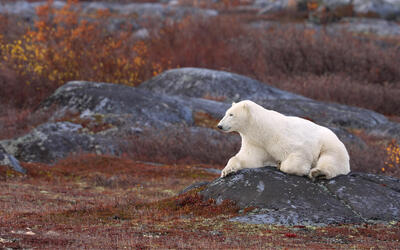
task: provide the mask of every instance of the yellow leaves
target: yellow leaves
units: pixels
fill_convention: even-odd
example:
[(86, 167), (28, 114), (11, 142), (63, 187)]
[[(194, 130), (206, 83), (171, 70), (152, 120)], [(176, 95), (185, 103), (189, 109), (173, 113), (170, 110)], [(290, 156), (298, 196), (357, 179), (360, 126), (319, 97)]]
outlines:
[(143, 65), (143, 61), (142, 58), (138, 57), (135, 57), (134, 59), (134, 63), (136, 66), (140, 66)]
[(388, 144), (388, 145), (386, 148), (387, 161), (385, 161), (385, 165), (389, 167), (390, 168), (400, 168), (400, 145), (395, 142), (397, 141), (393, 140)]
[(33, 70), (35, 73), (41, 74), (43, 69), (43, 66), (39, 65), (36, 65)]
[(70, 1), (61, 9), (54, 9), (50, 3), (37, 9), (38, 19), (35, 23), (35, 29), (27, 31), (23, 36), (10, 43), (4, 44), (0, 34), (0, 58), (20, 76), (30, 80), (20, 81), (33, 88), (37, 87), (37, 82), (45, 82), (51, 86), (60, 86), (67, 81), (79, 79), (93, 81), (109, 82), (134, 86), (146, 79), (163, 71), (165, 63), (159, 62), (152, 62), (150, 59), (148, 46), (145, 42), (132, 39), (132, 31), (123, 31), (110, 34), (104, 30), (104, 25), (107, 21), (108, 12), (99, 12), (98, 16), (93, 15), (90, 22), (82, 21), (82, 15), (75, 1)]

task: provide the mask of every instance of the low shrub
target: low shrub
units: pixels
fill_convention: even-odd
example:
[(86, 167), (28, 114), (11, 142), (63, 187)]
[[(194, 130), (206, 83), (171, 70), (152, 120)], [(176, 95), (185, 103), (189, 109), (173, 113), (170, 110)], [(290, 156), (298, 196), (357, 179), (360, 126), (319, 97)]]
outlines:
[(159, 162), (169, 164), (206, 164), (225, 165), (231, 156), (232, 156), (240, 149), (240, 138), (236, 135), (229, 135), (218, 133), (210, 135), (209, 131), (203, 130), (197, 130), (195, 131), (185, 127), (171, 128), (161, 130), (147, 130), (140, 132), (142, 134), (135, 136), (127, 136), (127, 139), (121, 145), (123, 151), (131, 158), (144, 161)]
[(90, 81), (109, 82), (134, 86), (162, 70), (158, 64), (150, 62), (147, 58), (148, 48), (146, 44), (134, 38), (132, 29), (125, 29), (111, 33), (103, 27), (109, 22), (110, 13), (105, 10), (100, 10), (89, 18), (81, 12), (77, 1), (69, 0), (63, 8), (59, 9), (52, 8), (52, 1), (36, 9), (38, 18), (35, 22), (34, 29), (27, 30), (24, 35), (10, 42), (0, 38), (0, 87), (7, 90), (0, 94), (1, 100), (19, 107), (35, 105), (67, 81), (83, 79)]
[(372, 37), (359, 37), (353, 34), (339, 31), (333, 34), (323, 29), (316, 31), (297, 24), (272, 25), (264, 29), (258, 28), (254, 29), (244, 23), (239, 17), (223, 15), (215, 18), (203, 19), (187, 19), (178, 23), (167, 24), (161, 31), (154, 35), (149, 44), (152, 61), (163, 55), (170, 65), (184, 67), (202, 67), (229, 71), (249, 76), (287, 90), (303, 94), (320, 100), (336, 102), (368, 108), (387, 114), (398, 114), (400, 102), (397, 97), (400, 89), (400, 54), (395, 41), (385, 41)]

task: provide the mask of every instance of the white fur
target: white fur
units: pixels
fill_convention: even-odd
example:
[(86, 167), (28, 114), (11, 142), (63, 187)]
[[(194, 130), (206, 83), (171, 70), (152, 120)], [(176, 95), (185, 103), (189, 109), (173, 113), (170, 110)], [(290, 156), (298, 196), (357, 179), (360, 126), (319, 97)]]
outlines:
[(268, 110), (253, 102), (246, 100), (232, 105), (218, 125), (220, 129), (226, 132), (238, 132), (242, 139), (242, 143), (240, 151), (228, 161), (226, 167), (222, 170), (221, 177), (224, 177), (230, 173), (245, 168), (257, 168), (265, 166), (276, 166), (283, 172), (302, 176), (307, 175), (312, 179), (318, 176), (324, 176), (327, 180), (339, 175), (345, 175), (350, 172), (349, 155), (344, 145), (330, 129), (323, 127), (305, 119), (297, 117), (287, 116), (271, 110)]

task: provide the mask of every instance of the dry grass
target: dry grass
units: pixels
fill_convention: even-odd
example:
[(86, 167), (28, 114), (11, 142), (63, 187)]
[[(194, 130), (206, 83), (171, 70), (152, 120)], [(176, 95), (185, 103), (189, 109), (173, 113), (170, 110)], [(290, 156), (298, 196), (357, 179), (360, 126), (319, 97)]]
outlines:
[(220, 133), (211, 134), (207, 131), (198, 129), (194, 130), (184, 127), (176, 127), (162, 130), (144, 130), (140, 135), (127, 137), (122, 146), (124, 152), (132, 158), (145, 161), (158, 162), (169, 164), (214, 164), (218, 166), (225, 165), (228, 159), (238, 151), (240, 147), (240, 139), (238, 135), (228, 135)]
[(32, 108), (20, 109), (10, 105), (5, 105), (0, 103), (0, 140), (6, 139), (10, 139), (15, 137), (20, 136), (28, 132), (38, 125), (48, 120), (51, 112), (44, 113), (40, 112), (33, 113)]
[(55, 166), (39, 164), (23, 164), (28, 170), (28, 175), (23, 176), (0, 167), (0, 247), (19, 248), (98, 248), (106, 249), (127, 248), (251, 248), (285, 247), (296, 248), (370, 248), (378, 245), (383, 248), (396, 248), (400, 234), (400, 224), (386, 225), (347, 225), (321, 228), (299, 226), (289, 227), (262, 225), (249, 225), (230, 222), (226, 220), (238, 213), (234, 204), (226, 202), (217, 207), (213, 200), (205, 201), (193, 192), (178, 196), (177, 192), (193, 182), (208, 181), (217, 177), (193, 165), (168, 165), (158, 166), (135, 162), (131, 159), (104, 156), (86, 155), (61, 161)]

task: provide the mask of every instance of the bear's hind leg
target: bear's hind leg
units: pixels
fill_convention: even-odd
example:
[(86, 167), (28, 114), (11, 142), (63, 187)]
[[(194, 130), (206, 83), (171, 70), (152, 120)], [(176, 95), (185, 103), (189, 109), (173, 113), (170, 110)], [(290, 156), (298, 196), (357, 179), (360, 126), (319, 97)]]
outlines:
[(311, 162), (307, 160), (304, 156), (298, 153), (291, 153), (280, 165), (280, 171), (290, 174), (292, 174), (300, 176), (308, 175), (310, 171), (311, 167)]
[(311, 170), (309, 174), (309, 178), (314, 179), (318, 177), (319, 178), (330, 179), (336, 176), (337, 174), (332, 171), (338, 167), (339, 166), (335, 166), (336, 161), (334, 157), (328, 154), (324, 154), (322, 155), (321, 155), (317, 162), (316, 167), (312, 169)]

